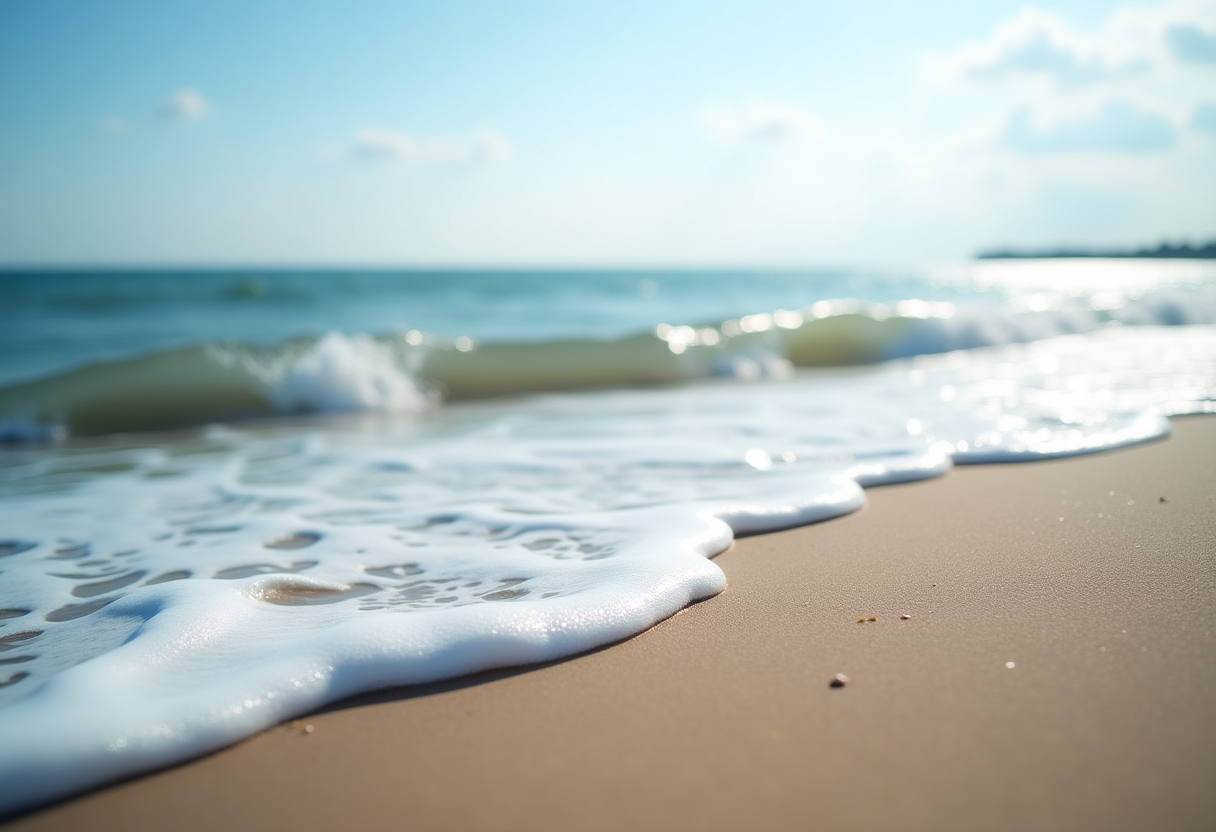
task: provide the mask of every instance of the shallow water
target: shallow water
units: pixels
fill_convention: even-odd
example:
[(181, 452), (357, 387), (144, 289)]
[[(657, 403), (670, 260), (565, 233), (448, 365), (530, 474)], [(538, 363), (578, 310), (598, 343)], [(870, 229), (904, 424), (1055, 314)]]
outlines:
[[(325, 336), (275, 354), (283, 373), (262, 380), (269, 395), (335, 402), (345, 415), (220, 424), (168, 434), (131, 434), (8, 445), (0, 467), (0, 491), (6, 506), (0, 538), (0, 775), (0, 810), (10, 811), (210, 750), (352, 693), (569, 655), (640, 632), (690, 602), (720, 592), (726, 579), (710, 559), (736, 535), (804, 524), (857, 509), (865, 486), (940, 475), (953, 463), (1017, 461), (1098, 451), (1163, 435), (1169, 414), (1210, 412), (1216, 400), (1216, 326), (1132, 326), (1131, 319), (1159, 320), (1166, 293), (1188, 293), (1187, 314), (1202, 317), (1209, 282), (1123, 277), (1123, 306), (1047, 298), (1040, 283), (1017, 271), (1023, 285), (980, 317), (959, 315), (962, 299), (915, 298), (881, 307), (837, 303), (798, 311), (799, 319), (752, 313), (718, 322), (716, 344), (700, 329), (660, 320), (646, 338), (675, 360), (704, 349), (733, 371), (690, 373), (683, 382), (452, 403), (378, 340), (360, 335)], [(931, 334), (988, 326), (972, 339), (998, 345), (936, 354), (934, 350), (848, 369), (795, 369), (810, 324), (841, 328), (847, 341), (859, 327), (884, 326), (899, 318), (905, 352)], [(749, 348), (722, 351), (721, 342), (754, 336)], [(1027, 321), (1054, 322), (1035, 340)], [(1074, 321), (1077, 334), (1057, 335), (1059, 321)]]

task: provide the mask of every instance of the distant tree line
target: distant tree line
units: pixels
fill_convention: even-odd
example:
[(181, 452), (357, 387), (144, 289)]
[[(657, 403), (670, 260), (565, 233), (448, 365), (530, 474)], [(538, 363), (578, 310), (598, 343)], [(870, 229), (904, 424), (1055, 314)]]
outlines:
[(1183, 259), (1216, 259), (1216, 239), (1196, 246), (1186, 243), (1177, 244), (1163, 243), (1151, 248), (1142, 248), (1133, 250), (1065, 248), (1033, 251), (1006, 249), (991, 250), (979, 253), (977, 259), (1065, 258), (1160, 258)]

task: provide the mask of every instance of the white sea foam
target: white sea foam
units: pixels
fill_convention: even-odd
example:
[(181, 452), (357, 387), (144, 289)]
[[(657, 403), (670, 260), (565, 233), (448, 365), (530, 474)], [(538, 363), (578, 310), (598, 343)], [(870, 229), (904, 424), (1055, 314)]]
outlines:
[(270, 388), (270, 396), (280, 411), (337, 412), (378, 409), (400, 412), (421, 409), (426, 403), (412, 376), (400, 367), (389, 349), (365, 335), (346, 337), (338, 333), (328, 333), (305, 353), (282, 366), (275, 384)]
[[(732, 535), (804, 524), (854, 510), (863, 503), (862, 486), (940, 475), (955, 461), (1009, 461), (1083, 453), (1152, 438), (1169, 430), (1165, 415), (1210, 410), (1216, 395), (1216, 328), (1120, 328), (995, 349), (929, 356), (857, 371), (828, 370), (742, 386), (727, 378), (666, 389), (599, 392), (450, 407), (405, 417), (353, 420), (319, 429), (289, 426), (205, 431), (194, 439), (11, 451), (0, 476), (7, 507), (0, 542), (0, 650), (6, 662), (0, 675), (0, 811), (10, 812), (126, 775), (194, 756), (355, 692), (566, 656), (640, 632), (686, 604), (721, 591), (726, 579), (709, 558), (729, 545)], [(368, 346), (334, 340), (294, 366), (284, 387), (313, 403), (413, 402), (411, 388), (394, 375), (345, 383), (343, 368), (366, 366)]]
[(262, 393), (279, 413), (330, 413), (380, 410), (399, 413), (421, 410), (429, 404), (429, 399), (420, 389), (414, 377), (390, 347), (365, 334), (347, 335), (332, 331), (302, 350), (291, 348), (265, 355), (220, 345), (212, 345), (207, 352), (217, 362), (226, 367), (239, 366), (254, 378)]

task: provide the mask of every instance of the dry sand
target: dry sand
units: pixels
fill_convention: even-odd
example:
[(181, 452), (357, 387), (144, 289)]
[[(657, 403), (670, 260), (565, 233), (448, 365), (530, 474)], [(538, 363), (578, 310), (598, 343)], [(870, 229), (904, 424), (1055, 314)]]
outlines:
[[(718, 559), (730, 588), (627, 642), (561, 663), (356, 699), (200, 760), (71, 800), (13, 822), (12, 829), (338, 829), (573, 830), (586, 829), (1075, 830), (1216, 829), (1216, 419), (1178, 420), (1173, 439), (1072, 461), (958, 469), (937, 481), (874, 489), (863, 512), (825, 524), (742, 540)], [(851, 677), (845, 688), (828, 687), (836, 672)]]

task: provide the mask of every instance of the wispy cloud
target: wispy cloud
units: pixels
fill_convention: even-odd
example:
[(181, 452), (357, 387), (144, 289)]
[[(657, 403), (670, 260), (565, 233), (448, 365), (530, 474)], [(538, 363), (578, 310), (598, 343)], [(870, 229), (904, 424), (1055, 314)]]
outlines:
[(1216, 7), (1212, 3), (1182, 1), (1155, 6), (1124, 6), (1113, 13), (1097, 30), (1084, 32), (1073, 29), (1060, 16), (1035, 8), (1027, 8), (997, 26), (986, 40), (964, 44), (949, 52), (929, 57), (929, 64), (936, 75), (968, 82), (1022, 79), (1048, 81), (1061, 90), (1115, 82), (1148, 74), (1175, 62), (1216, 62)]
[(817, 120), (807, 111), (794, 106), (754, 102), (742, 107), (720, 107), (708, 109), (702, 113), (702, 123), (714, 138), (728, 144), (772, 144), (807, 141), (818, 136), (821, 131)]
[(112, 133), (121, 133), (128, 129), (128, 123), (124, 118), (114, 115), (110, 115), (101, 120), (101, 125), (103, 130)]
[(212, 113), (213, 107), (198, 91), (188, 88), (184, 88), (175, 92), (159, 105), (158, 111), (161, 116), (172, 121), (182, 122), (195, 121), (206, 117)]
[(352, 158), (372, 162), (401, 162), (422, 165), (464, 165), (480, 163), (498, 163), (508, 161), (512, 154), (510, 144), (499, 131), (484, 128), (469, 139), (455, 141), (444, 139), (421, 141), (403, 133), (381, 128), (365, 128), (356, 132), (348, 148), (348, 153)]
[(965, 44), (936, 60), (937, 67), (947, 75), (966, 81), (979, 81), (1021, 77), (1047, 79), (1062, 87), (1085, 85), (1125, 77), (1147, 71), (1149, 64), (1142, 49), (1131, 49), (1108, 31), (1088, 36), (1075, 32), (1058, 16), (1033, 8), (1027, 8), (998, 26), (985, 42)]
[(1017, 110), (1009, 119), (1002, 140), (1003, 146), (1022, 153), (1043, 154), (1090, 152), (1144, 153), (1165, 150), (1175, 146), (1178, 132), (1166, 118), (1155, 112), (1138, 108), (1125, 102), (1111, 102), (1092, 114), (1045, 125), (1035, 125), (1030, 109)]
[(961, 143), (982, 152), (985, 148), (1008, 160), (1008, 150), (1025, 157), (1092, 154), (1155, 154), (1178, 147), (1183, 128), (1191, 121), (1191, 128), (1202, 130), (1190, 115), (1210, 85), (1208, 61), (1216, 62), (1216, 3), (1199, 0), (1178, 0), (1158, 5), (1122, 5), (1093, 28), (1075, 29), (1057, 15), (1030, 7), (999, 23), (986, 38), (925, 58), (930, 74), (958, 89), (983, 90), (983, 99), (971, 98), (976, 114), (958, 135)]

